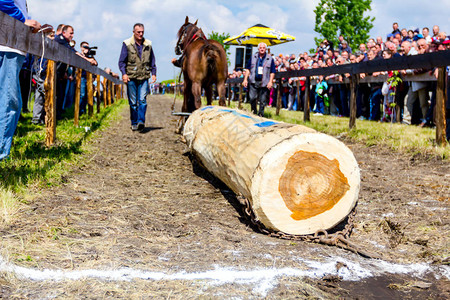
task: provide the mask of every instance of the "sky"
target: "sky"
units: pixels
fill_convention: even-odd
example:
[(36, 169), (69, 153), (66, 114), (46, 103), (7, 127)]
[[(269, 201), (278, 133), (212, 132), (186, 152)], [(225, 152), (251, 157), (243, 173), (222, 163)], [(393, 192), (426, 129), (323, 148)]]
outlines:
[[(319, 0), (256, 1), (230, 0), (224, 1), (212, 0), (65, 0), (28, 0), (28, 7), (30, 16), (42, 24), (52, 24), (55, 28), (61, 23), (72, 25), (75, 31), (74, 39), (77, 43), (76, 47), (79, 51), (79, 43), (85, 41), (98, 48), (96, 58), (101, 68), (110, 67), (114, 72), (119, 73), (118, 60), (123, 40), (131, 37), (134, 23), (143, 23), (145, 27), (145, 37), (151, 40), (156, 58), (158, 81), (174, 79), (179, 70), (169, 62), (175, 57), (174, 48), (177, 41), (176, 34), (187, 16), (192, 21), (198, 20), (198, 25), (206, 35), (211, 32), (228, 33), (232, 36), (239, 34), (247, 28), (259, 23), (292, 35), (296, 37), (295, 41), (272, 47), (271, 53), (298, 54), (315, 47), (314, 38), (320, 36), (314, 31), (315, 21), (314, 8), (319, 4)], [(371, 8), (366, 14), (375, 17), (374, 26), (370, 32), (370, 37), (383, 36), (392, 31), (392, 23), (396, 21), (402, 29), (429, 27), (431, 32), (433, 25), (439, 25), (441, 30), (450, 35), (450, 0), (434, 0), (432, 5), (416, 0), (399, 1), (373, 0)], [(235, 47), (231, 46), (232, 58)]]

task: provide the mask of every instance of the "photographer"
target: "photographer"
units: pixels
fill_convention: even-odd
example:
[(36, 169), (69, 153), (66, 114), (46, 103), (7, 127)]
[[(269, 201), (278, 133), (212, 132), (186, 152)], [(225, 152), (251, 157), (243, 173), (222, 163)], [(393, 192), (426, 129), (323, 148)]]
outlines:
[[(80, 97), (80, 103), (79, 114), (81, 115), (85, 113), (86, 112), (87, 100), (87, 83), (86, 70), (85, 72), (83, 69), (81, 78)], [(83, 41), (80, 45), (81, 49), (81, 53), (79, 55), (88, 61), (93, 65), (97, 66), (98, 64), (94, 57), (95, 56), (97, 47), (93, 47), (91, 48), (87, 42)]]

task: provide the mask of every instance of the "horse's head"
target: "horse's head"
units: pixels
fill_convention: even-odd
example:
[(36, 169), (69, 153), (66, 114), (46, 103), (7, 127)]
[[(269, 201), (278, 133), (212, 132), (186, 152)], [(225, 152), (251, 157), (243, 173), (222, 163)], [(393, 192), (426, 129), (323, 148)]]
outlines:
[(175, 54), (180, 56), (183, 52), (187, 42), (191, 36), (195, 33), (198, 28), (196, 25), (197, 25), (198, 20), (194, 23), (190, 23), (189, 20), (188, 16), (187, 16), (184, 23), (179, 30), (177, 36), (178, 36), (178, 40), (175, 49)]

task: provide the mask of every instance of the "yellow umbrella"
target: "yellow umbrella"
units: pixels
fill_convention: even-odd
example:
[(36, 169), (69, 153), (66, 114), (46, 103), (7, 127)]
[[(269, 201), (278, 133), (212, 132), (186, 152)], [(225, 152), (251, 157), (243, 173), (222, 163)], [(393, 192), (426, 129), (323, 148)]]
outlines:
[(249, 45), (256, 46), (260, 43), (263, 42), (270, 46), (271, 46), (287, 42), (294, 41), (295, 37), (284, 33), (261, 24), (257, 24), (249, 28), (243, 32), (239, 35), (234, 36), (224, 40), (224, 45)]

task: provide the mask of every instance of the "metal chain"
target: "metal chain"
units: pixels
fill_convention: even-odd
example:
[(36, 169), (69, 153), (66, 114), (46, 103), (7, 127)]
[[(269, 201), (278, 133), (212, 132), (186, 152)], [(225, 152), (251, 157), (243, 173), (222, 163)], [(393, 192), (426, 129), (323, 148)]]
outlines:
[(380, 258), (380, 256), (374, 253), (361, 249), (361, 247), (353, 243), (348, 240), (353, 229), (356, 212), (356, 205), (355, 207), (348, 216), (346, 224), (343, 229), (329, 234), (328, 230), (320, 229), (313, 234), (303, 235), (298, 235), (290, 234), (280, 231), (274, 231), (266, 228), (262, 222), (257, 218), (248, 199), (240, 195), (236, 195), (240, 203), (244, 204), (243, 207), (243, 211), (253, 226), (255, 228), (259, 231), (272, 237), (289, 240), (300, 241), (323, 244), (331, 246), (336, 246), (353, 252), (368, 258)]

